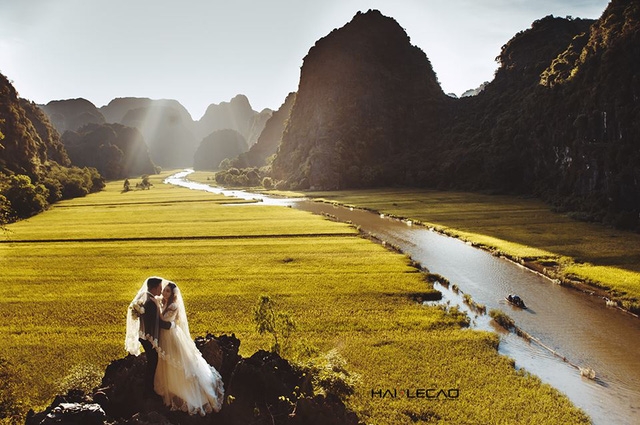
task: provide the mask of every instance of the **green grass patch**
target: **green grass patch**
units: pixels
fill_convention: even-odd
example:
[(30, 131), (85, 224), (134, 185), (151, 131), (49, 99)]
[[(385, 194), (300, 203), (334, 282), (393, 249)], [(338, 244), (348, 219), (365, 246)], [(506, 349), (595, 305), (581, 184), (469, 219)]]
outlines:
[[(241, 354), (246, 356), (273, 343), (268, 335), (257, 334), (252, 313), (260, 294), (267, 294), (297, 322), (293, 337), (326, 352), (334, 350), (347, 361), (347, 369), (361, 376), (348, 403), (369, 424), (412, 424), (418, 418), (433, 418), (444, 423), (518, 423), (563, 424), (588, 423), (588, 418), (560, 393), (532, 376), (516, 371), (511, 360), (497, 354), (498, 336), (464, 329), (465, 318), (436, 306), (423, 306), (411, 300), (412, 294), (432, 291), (423, 274), (417, 273), (406, 256), (387, 251), (381, 246), (359, 237), (352, 227), (288, 208), (257, 206), (226, 206), (227, 197), (168, 187), (155, 180), (153, 189), (121, 193), (122, 182), (110, 183), (104, 192), (56, 205), (51, 210), (23, 222), (10, 225), (10, 239), (0, 244), (0, 274), (4, 288), (0, 309), (9, 320), (0, 322), (0, 353), (14, 365), (10, 373), (18, 378), (20, 399), (28, 406), (41, 410), (64, 385), (90, 385), (109, 362), (125, 355), (123, 345), (126, 307), (146, 277), (159, 274), (180, 284), (184, 296), (193, 336), (212, 333), (234, 333), (242, 340)], [(372, 388), (414, 389), (439, 387), (460, 389), (457, 400), (383, 399), (371, 397)]]

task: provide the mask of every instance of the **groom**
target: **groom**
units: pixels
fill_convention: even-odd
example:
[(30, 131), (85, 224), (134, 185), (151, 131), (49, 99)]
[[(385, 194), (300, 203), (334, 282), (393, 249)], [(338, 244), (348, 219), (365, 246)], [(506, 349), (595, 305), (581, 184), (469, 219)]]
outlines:
[(155, 373), (158, 362), (158, 354), (154, 345), (158, 343), (159, 337), (159, 328), (170, 329), (173, 323), (164, 321), (160, 317), (159, 308), (155, 297), (160, 295), (162, 291), (162, 279), (154, 277), (147, 279), (147, 299), (144, 305), (144, 311), (141, 322), (141, 331), (146, 337), (139, 340), (144, 349), (147, 360), (147, 364), (145, 374), (145, 389), (152, 395), (154, 391), (154, 383)]

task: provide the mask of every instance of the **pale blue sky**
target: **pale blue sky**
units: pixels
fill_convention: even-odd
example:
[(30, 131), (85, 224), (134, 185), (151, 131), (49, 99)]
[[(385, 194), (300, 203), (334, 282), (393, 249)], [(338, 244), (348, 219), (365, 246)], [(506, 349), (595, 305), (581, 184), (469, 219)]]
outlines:
[(0, 71), (12, 81), (22, 97), (42, 103), (57, 99), (84, 97), (100, 107), (116, 97), (132, 96), (175, 99), (185, 105), (195, 119), (199, 119), (209, 104), (229, 100), (239, 92), (247, 95), (254, 109), (278, 108), (288, 93), (297, 89), (302, 60), (316, 40), (349, 22), (356, 12), (377, 9), (387, 16), (394, 17), (407, 32), (413, 44), (421, 48), (429, 58), (445, 92), (461, 93), (491, 79), (496, 68), (495, 58), (504, 44), (519, 31), (529, 28), (532, 22), (547, 15), (599, 18), (609, 2), (605, 0), (315, 0), (258, 0), (0, 0)]

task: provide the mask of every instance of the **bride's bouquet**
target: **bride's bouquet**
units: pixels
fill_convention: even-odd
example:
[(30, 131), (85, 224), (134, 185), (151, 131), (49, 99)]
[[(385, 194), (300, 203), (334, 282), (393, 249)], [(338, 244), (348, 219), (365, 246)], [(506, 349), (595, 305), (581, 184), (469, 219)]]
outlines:
[(145, 310), (142, 302), (141, 301), (136, 303), (131, 303), (129, 307), (132, 313), (132, 316), (136, 318), (140, 318), (145, 312)]

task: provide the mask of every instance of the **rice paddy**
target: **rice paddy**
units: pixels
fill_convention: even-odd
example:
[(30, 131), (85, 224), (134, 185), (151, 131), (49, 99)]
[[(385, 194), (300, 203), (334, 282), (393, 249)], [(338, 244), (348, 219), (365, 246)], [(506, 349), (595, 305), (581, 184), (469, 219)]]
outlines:
[[(348, 370), (359, 376), (355, 393), (347, 402), (367, 424), (411, 424), (418, 421), (457, 424), (527, 423), (548, 424), (587, 424), (590, 420), (564, 396), (535, 377), (514, 368), (513, 361), (497, 353), (498, 336), (464, 328), (465, 318), (442, 307), (417, 304), (410, 295), (433, 290), (423, 275), (411, 265), (410, 259), (360, 237), (354, 228), (290, 208), (264, 206), (230, 207), (228, 197), (162, 185), (163, 174), (152, 179), (153, 189), (121, 193), (122, 182), (110, 182), (104, 192), (61, 203), (41, 215), (11, 225), (0, 246), (0, 274), (4, 296), (0, 300), (0, 310), (6, 319), (0, 322), (0, 356), (12, 364), (10, 371), (18, 381), (19, 400), (27, 407), (41, 409), (79, 374), (95, 379), (111, 360), (122, 358), (126, 307), (146, 277), (155, 274), (177, 282), (184, 294), (192, 335), (234, 333), (242, 340), (241, 354), (247, 356), (271, 343), (268, 335), (258, 335), (251, 314), (260, 294), (267, 294), (296, 321), (296, 330), (291, 338), (324, 353), (335, 350), (345, 359)], [(434, 390), (444, 390), (446, 394), (433, 399)]]

